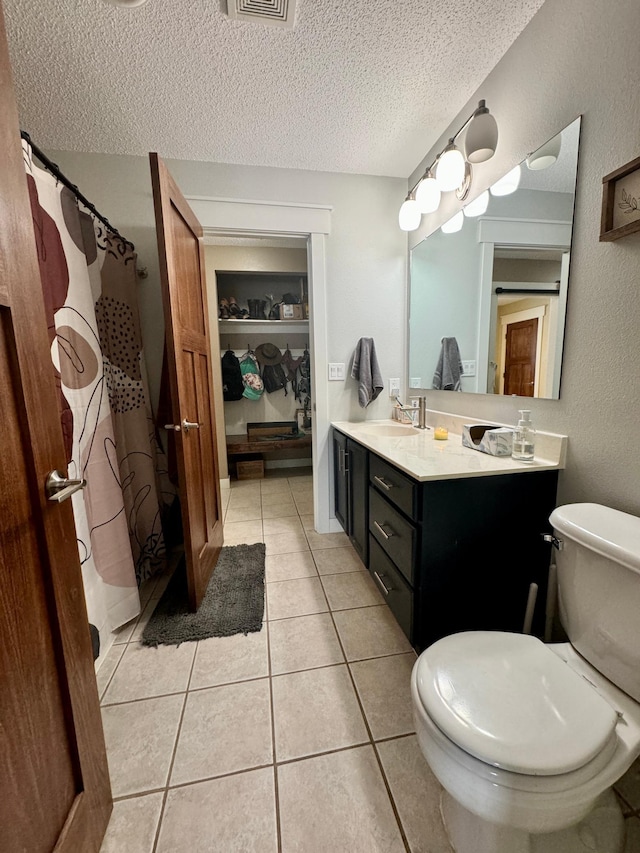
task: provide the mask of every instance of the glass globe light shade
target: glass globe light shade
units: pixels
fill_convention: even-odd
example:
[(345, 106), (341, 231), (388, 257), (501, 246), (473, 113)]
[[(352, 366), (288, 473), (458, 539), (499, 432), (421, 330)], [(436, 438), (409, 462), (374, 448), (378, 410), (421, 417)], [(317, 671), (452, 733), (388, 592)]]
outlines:
[(466, 132), (464, 146), (466, 160), (473, 164), (484, 162), (491, 158), (495, 152), (498, 140), (498, 127), (495, 119), (485, 107), (483, 111), (477, 110)]
[(438, 209), (441, 198), (441, 191), (433, 175), (429, 172), (427, 176), (421, 180), (416, 190), (415, 197), (420, 212), (426, 214), (434, 212)]
[(518, 165), (495, 183), (490, 189), (491, 194), (495, 196), (503, 196), (508, 195), (516, 191), (520, 183), (521, 171), (521, 167), (518, 163)]
[(529, 156), (526, 160), (527, 165), (530, 170), (542, 170), (547, 168), (555, 163), (560, 153), (561, 145), (561, 134), (559, 134), (547, 142)]
[(486, 190), (475, 199), (464, 207), (463, 211), (465, 216), (470, 217), (474, 217), (479, 216), (485, 213), (487, 209), (489, 201), (489, 191)]
[(461, 230), (464, 222), (463, 210), (460, 210), (450, 219), (441, 226), (441, 231), (446, 234), (454, 233)]
[(457, 188), (463, 183), (465, 176), (465, 161), (463, 156), (459, 149), (451, 142), (441, 155), (436, 166), (435, 177), (439, 187), (442, 192), (451, 191)]
[(403, 202), (399, 211), (398, 220), (400, 229), (406, 231), (411, 231), (415, 230), (419, 227), (421, 219), (421, 214), (416, 201), (412, 194)]

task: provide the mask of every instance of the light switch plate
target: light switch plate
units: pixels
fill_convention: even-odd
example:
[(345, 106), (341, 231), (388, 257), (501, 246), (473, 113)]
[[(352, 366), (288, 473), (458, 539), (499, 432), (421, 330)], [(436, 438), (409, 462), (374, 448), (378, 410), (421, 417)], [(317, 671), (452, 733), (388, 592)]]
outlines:
[(411, 377), (410, 380), (410, 388), (421, 388), (422, 386), (422, 382), (421, 377)]
[(345, 381), (345, 363), (329, 363), (328, 368), (328, 377), (329, 381)]
[(399, 396), (400, 392), (400, 378), (389, 378), (389, 396), (394, 399)]
[(463, 376), (476, 376), (476, 360), (470, 360), (464, 361), (463, 359), (462, 363), (463, 367)]

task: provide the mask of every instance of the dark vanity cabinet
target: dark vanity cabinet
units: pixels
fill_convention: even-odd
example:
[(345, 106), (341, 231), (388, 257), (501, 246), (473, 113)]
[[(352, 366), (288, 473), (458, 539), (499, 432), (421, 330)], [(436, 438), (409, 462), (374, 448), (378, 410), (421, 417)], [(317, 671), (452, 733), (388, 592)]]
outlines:
[[(334, 438), (345, 443), (347, 476), (353, 478), (354, 468), (349, 462), (349, 444), (368, 457), (368, 509), (369, 553), (365, 562), (383, 596), (415, 649), (421, 650), (445, 635), (464, 630), (493, 630), (522, 631), (531, 583), (538, 587), (532, 632), (540, 637), (544, 630), (545, 604), (550, 548), (542, 536), (551, 530), (548, 518), (556, 503), (557, 469), (418, 482), (374, 453), (334, 430)], [(367, 466), (359, 462), (357, 490), (362, 488), (362, 472)]]
[(335, 430), (333, 436), (334, 478), (335, 488), (335, 513), (363, 563), (367, 565), (368, 553), (368, 487), (369, 475), (368, 471), (369, 453), (366, 448)]

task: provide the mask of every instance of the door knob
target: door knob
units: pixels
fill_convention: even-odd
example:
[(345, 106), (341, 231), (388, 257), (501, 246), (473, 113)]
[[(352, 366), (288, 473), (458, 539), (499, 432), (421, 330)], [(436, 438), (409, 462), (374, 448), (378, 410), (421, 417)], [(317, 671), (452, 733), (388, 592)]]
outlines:
[(45, 492), (48, 500), (60, 503), (68, 498), (74, 493), (85, 488), (87, 484), (85, 479), (67, 479), (56, 470), (53, 470), (48, 476), (45, 485)]
[(181, 427), (180, 425), (172, 424), (165, 424), (163, 429), (179, 432), (181, 431)]
[(185, 432), (187, 432), (192, 429), (199, 429), (201, 424), (194, 422), (190, 422), (184, 418), (182, 422), (182, 427)]

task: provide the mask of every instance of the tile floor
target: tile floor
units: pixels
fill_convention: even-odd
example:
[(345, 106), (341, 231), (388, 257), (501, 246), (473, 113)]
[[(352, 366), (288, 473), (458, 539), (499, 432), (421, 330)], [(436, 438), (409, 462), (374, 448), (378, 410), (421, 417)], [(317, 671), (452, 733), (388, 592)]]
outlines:
[[(313, 529), (311, 476), (302, 475), (236, 483), (222, 495), (225, 506), (225, 544), (266, 542), (266, 619), (261, 632), (155, 649), (140, 646), (140, 635), (168, 580), (167, 575), (142, 590), (145, 606), (139, 619), (121, 629), (97, 675), (115, 806), (101, 853), (325, 853), (397, 853), (451, 853), (439, 816), (439, 786), (422, 757), (413, 733), (409, 681), (415, 655), (344, 534), (318, 535)], [(620, 783), (617, 790), (627, 817), (627, 853), (640, 850), (640, 763)]]

